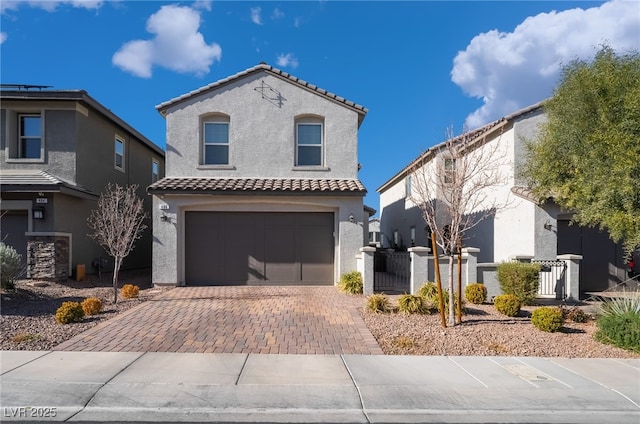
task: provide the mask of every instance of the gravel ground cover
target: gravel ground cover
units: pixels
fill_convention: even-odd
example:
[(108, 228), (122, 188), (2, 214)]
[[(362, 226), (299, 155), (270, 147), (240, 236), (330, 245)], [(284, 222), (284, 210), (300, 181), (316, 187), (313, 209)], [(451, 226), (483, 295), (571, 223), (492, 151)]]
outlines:
[[(19, 280), (14, 291), (2, 291), (0, 305), (0, 350), (48, 350), (84, 331), (161, 293), (164, 289), (152, 289), (149, 270), (121, 272), (119, 276), (120, 286), (129, 283), (140, 287), (139, 297), (134, 299), (123, 299), (119, 293), (117, 305), (112, 303), (113, 291), (111, 280), (112, 274), (106, 273), (100, 278), (96, 275), (90, 275), (83, 281), (68, 280), (62, 283), (28, 280)], [(102, 301), (104, 310), (98, 315), (87, 317), (80, 323), (61, 325), (55, 321), (55, 312), (64, 301), (81, 301), (88, 297), (99, 297)]]
[(408, 315), (401, 313), (378, 313), (363, 311), (362, 315), (365, 322), (385, 354), (408, 355), (492, 356), (523, 356), (585, 358), (640, 358), (638, 354), (598, 342), (593, 337), (597, 329), (593, 315), (598, 305), (592, 303), (581, 306), (591, 318), (585, 323), (566, 321), (561, 332), (549, 333), (538, 330), (531, 322), (530, 317), (536, 306), (524, 306), (519, 316), (512, 318), (500, 314), (492, 304), (469, 305), (461, 326), (442, 328), (439, 313), (428, 315)]

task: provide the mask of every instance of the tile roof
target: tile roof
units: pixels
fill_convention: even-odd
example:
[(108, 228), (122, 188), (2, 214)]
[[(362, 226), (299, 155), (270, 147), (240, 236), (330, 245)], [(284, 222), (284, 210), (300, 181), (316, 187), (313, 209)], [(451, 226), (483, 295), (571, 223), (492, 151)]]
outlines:
[(213, 192), (217, 194), (266, 194), (270, 193), (281, 194), (311, 193), (316, 194), (366, 194), (366, 189), (358, 179), (287, 179), (265, 178), (217, 178), (195, 177), (184, 177), (182, 178), (164, 178), (151, 185), (147, 190), (150, 193), (177, 193), (188, 194), (209, 193)]
[(318, 87), (281, 70), (273, 67), (263, 62), (255, 66), (197, 89), (190, 92), (157, 105), (156, 108), (161, 114), (168, 107), (186, 100), (197, 95), (214, 89), (261, 70), (267, 71), (273, 75), (280, 77), (319, 94), (353, 109), (363, 115), (367, 113), (368, 109), (361, 105), (355, 103), (328, 91)]
[(14, 170), (0, 170), (0, 185), (3, 192), (30, 192), (37, 191), (58, 192), (63, 191), (70, 194), (81, 195), (97, 196), (96, 194), (82, 187), (70, 182), (68, 182), (44, 170), (29, 170), (18, 169)]

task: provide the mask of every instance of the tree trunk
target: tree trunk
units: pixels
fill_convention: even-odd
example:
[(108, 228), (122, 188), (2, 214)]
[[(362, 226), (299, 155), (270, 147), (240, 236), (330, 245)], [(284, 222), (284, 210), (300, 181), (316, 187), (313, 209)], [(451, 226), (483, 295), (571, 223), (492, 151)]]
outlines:
[(117, 305), (118, 289), (118, 277), (119, 271), (121, 264), (122, 258), (118, 257), (115, 257), (114, 260), (113, 284), (113, 303)]
[(453, 252), (449, 254), (449, 272), (448, 279), (449, 301), (449, 321), (452, 327), (456, 325), (455, 310), (455, 302), (454, 279), (454, 256)]

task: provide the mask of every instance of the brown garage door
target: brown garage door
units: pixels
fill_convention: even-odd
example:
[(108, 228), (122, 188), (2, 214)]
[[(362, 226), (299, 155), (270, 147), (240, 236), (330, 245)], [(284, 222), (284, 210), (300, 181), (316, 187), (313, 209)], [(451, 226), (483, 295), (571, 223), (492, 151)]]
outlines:
[(194, 211), (185, 213), (185, 279), (187, 285), (332, 285), (334, 278), (333, 260), (334, 256), (334, 213), (264, 213), (242, 212), (208, 212)]

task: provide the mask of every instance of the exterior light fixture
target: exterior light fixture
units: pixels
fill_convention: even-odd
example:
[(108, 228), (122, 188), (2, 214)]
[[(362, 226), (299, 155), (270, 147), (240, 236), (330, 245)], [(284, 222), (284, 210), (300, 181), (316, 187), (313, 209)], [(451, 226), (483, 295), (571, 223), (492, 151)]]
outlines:
[(355, 218), (353, 214), (350, 214), (349, 219), (349, 221), (353, 223), (354, 221), (355, 223)]
[(32, 211), (33, 220), (34, 219), (44, 219), (44, 208), (34, 208)]

